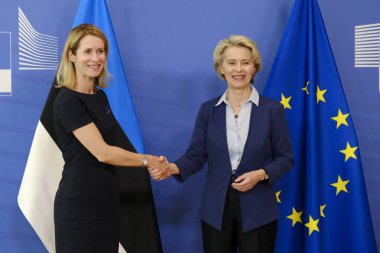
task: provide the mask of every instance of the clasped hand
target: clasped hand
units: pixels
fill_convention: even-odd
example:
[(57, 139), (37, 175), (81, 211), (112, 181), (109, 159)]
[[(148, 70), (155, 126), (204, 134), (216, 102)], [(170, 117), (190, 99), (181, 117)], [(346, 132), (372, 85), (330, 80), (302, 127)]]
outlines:
[(165, 179), (166, 179), (171, 175), (170, 172), (170, 165), (168, 161), (165, 156), (162, 156), (158, 157), (151, 157), (151, 159), (148, 159), (148, 170), (153, 180), (159, 181)]
[(256, 170), (245, 173), (235, 179), (233, 183), (231, 184), (233, 188), (241, 192), (245, 192), (250, 190), (258, 184), (256, 183), (258, 183), (264, 179), (265, 171), (261, 170)]

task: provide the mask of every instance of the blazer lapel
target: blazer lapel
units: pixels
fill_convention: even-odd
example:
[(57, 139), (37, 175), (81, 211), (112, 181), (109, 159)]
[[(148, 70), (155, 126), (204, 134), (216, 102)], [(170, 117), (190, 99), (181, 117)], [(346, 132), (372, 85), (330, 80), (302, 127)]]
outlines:
[(242, 158), (237, 170), (245, 163), (247, 154), (247, 145), (252, 145), (251, 139), (254, 133), (253, 134), (255, 128), (255, 124), (257, 124), (261, 111), (259, 107), (254, 104), (252, 104), (251, 111), (250, 119), (249, 130), (246, 142), (244, 148)]
[(215, 132), (216, 136), (218, 136), (218, 142), (220, 146), (218, 146), (222, 148), (222, 153), (218, 155), (220, 155), (221, 159), (225, 159), (226, 157), (226, 163), (228, 162), (229, 167), (232, 171), (229, 155), (227, 139), (226, 120), (226, 105), (227, 104), (223, 103), (222, 104), (214, 108), (214, 126), (211, 130)]

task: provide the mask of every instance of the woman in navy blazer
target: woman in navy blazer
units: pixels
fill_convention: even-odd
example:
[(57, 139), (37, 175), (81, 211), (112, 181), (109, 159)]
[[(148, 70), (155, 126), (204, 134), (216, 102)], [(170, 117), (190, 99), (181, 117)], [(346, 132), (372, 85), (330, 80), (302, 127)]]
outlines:
[[(175, 175), (176, 180), (183, 182), (191, 175), (202, 169), (207, 160), (208, 164), (208, 172), (201, 207), (202, 233), (205, 253), (236, 253), (238, 248), (240, 253), (268, 253), (274, 251), (277, 226), (278, 210), (273, 183), (277, 180), (293, 166), (293, 155), (283, 106), (278, 102), (260, 95), (252, 85), (254, 81), (254, 77), (261, 68), (261, 59), (255, 43), (245, 36), (232, 35), (228, 38), (220, 41), (214, 51), (214, 66), (218, 75), (227, 82), (228, 89), (223, 95), (202, 104), (198, 113), (194, 130), (189, 147), (185, 154), (176, 161), (170, 164), (170, 174)], [(169, 175), (154, 169), (150, 169), (150, 173), (153, 179), (158, 180), (165, 178)]]

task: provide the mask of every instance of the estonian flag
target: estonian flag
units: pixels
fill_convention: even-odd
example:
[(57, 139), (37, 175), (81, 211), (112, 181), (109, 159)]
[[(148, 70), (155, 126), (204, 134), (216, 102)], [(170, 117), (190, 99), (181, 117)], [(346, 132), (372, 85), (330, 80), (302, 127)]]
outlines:
[[(37, 126), (18, 197), (18, 201), (20, 208), (38, 235), (49, 252), (55, 252), (54, 223), (53, 209), (55, 196), (61, 176), (64, 163), (60, 149), (58, 148), (52, 120), (52, 109), (55, 98), (60, 90), (54, 87), (54, 81), (40, 120)], [(148, 171), (140, 168), (118, 168), (121, 208), (120, 241), (119, 252), (133, 253), (138, 252), (161, 253), (162, 249)], [(118, 134), (120, 142), (118, 146), (134, 152), (144, 153), (141, 135), (129, 90), (112, 25), (105, 0), (81, 0), (73, 26), (74, 27), (82, 23), (89, 23), (98, 26), (104, 33), (108, 40), (110, 48), (107, 65), (113, 81), (105, 91), (107, 95), (113, 112), (120, 125)]]
[(287, 253), (309, 253), (313, 252), (334, 253), (338, 252), (353, 253), (361, 252), (372, 253), (377, 252), (362, 169), (358, 144), (353, 122), (345, 96), (319, 8), (317, 0), (296, 0), (264, 91), (265, 95), (281, 101), (285, 109), (295, 157), (295, 167), (277, 183), (277, 199), (280, 206), (280, 215), (276, 248), (276, 252)]

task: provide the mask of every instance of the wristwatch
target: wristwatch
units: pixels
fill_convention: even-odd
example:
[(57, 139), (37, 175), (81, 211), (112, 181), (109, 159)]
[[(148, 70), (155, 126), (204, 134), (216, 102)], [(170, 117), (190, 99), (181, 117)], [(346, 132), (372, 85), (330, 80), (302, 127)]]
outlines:
[(142, 163), (144, 168), (147, 168), (148, 166), (148, 160), (146, 155), (143, 155), (143, 158)]

